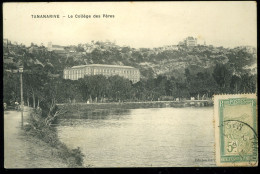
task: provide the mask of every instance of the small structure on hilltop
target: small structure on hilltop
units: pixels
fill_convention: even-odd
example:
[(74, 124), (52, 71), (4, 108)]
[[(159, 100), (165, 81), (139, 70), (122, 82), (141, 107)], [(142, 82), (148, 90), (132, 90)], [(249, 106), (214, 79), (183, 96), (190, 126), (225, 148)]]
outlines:
[(67, 53), (67, 51), (66, 51), (64, 46), (57, 45), (53, 45), (52, 42), (48, 42), (48, 49), (46, 50), (51, 51), (52, 51), (58, 54), (63, 55)]
[(197, 38), (195, 38), (190, 36), (188, 37), (182, 41), (180, 41), (178, 45), (181, 46), (185, 46), (190, 47), (197, 46)]

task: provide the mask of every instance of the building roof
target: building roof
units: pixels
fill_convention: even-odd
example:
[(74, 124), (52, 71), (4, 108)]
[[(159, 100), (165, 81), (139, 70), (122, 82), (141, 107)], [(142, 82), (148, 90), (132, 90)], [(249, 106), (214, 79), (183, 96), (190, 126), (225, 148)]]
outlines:
[(70, 67), (74, 69), (75, 68), (90, 67), (102, 67), (117, 68), (127, 68), (132, 69), (135, 67), (128, 66), (114, 65), (100, 64), (91, 64), (87, 65), (82, 65)]
[(52, 45), (53, 48), (64, 48), (64, 46), (56, 45)]
[(189, 40), (196, 40), (196, 38), (190, 36), (185, 39)]

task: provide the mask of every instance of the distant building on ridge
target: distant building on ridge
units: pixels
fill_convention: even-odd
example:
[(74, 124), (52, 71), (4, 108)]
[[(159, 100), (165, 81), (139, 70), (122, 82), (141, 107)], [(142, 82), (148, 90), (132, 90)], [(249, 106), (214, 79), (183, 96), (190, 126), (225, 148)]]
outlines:
[(63, 46), (57, 45), (53, 45), (52, 42), (48, 42), (48, 51), (54, 51), (58, 50), (59, 51), (64, 51), (65, 50)]
[(52, 51), (56, 53), (62, 55), (64, 55), (68, 52), (66, 51), (64, 46), (57, 45), (53, 45), (52, 42), (48, 42), (48, 46), (47, 50), (50, 51)]
[(12, 42), (7, 39), (3, 39), (3, 47), (8, 47), (11, 43)]
[(190, 47), (197, 46), (197, 38), (195, 38), (190, 36), (185, 39), (184, 40), (184, 41), (179, 42), (179, 44), (177, 45), (181, 46), (185, 46)]
[(197, 38), (194, 38), (189, 36), (189, 38), (188, 36), (185, 40), (186, 46), (190, 47), (193, 46), (197, 46)]

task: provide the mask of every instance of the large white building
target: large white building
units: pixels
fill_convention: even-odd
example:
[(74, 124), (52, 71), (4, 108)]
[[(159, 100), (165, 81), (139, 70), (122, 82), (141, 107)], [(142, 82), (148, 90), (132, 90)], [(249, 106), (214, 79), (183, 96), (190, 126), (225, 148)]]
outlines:
[(117, 75), (125, 78), (130, 80), (134, 83), (140, 81), (140, 73), (139, 69), (129, 66), (112, 65), (98, 64), (88, 64), (90, 65), (86, 65), (74, 66), (70, 68), (65, 68), (63, 74), (63, 78), (66, 79), (77, 80), (84, 77), (86, 75), (90, 76), (93, 75), (103, 75), (107, 77)]

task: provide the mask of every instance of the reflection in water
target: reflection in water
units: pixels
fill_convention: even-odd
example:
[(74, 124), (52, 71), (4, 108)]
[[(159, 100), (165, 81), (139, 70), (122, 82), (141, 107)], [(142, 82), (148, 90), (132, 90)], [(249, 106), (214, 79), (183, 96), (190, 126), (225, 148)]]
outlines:
[(93, 119), (110, 119), (112, 115), (112, 117), (117, 117), (118, 119), (123, 115), (125, 115), (129, 113), (131, 111), (127, 109), (97, 109), (93, 110), (89, 110), (85, 111), (79, 110), (77, 112), (73, 113), (66, 114), (65, 113), (64, 118), (68, 119), (73, 118)]
[(84, 115), (80, 118), (91, 119), (118, 119), (122, 118), (122, 115), (125, 115), (129, 113), (130, 111), (131, 110), (123, 109), (113, 109), (109, 110), (105, 109), (98, 109), (100, 110), (89, 111), (83, 114)]
[(63, 119), (59, 120), (58, 132), (61, 140), (72, 148), (80, 147), (85, 155), (84, 161), (86, 165), (92, 165), (95, 167), (147, 167), (151, 166), (155, 167), (186, 166), (214, 166), (214, 148), (213, 113), (213, 108), (154, 108), (152, 109), (132, 109), (118, 114), (112, 113), (105, 115), (97, 114), (90, 115), (88, 113), (86, 117), (79, 119)]

